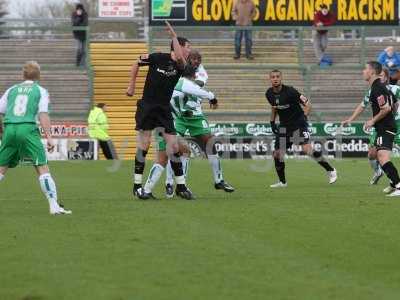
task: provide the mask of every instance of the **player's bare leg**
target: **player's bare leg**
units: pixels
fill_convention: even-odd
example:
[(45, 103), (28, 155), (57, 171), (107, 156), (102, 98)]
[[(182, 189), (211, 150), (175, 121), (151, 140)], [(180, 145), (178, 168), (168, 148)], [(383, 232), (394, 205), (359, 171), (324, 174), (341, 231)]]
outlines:
[(334, 168), (326, 161), (321, 152), (317, 151), (314, 150), (311, 144), (307, 143), (307, 144), (302, 145), (303, 152), (310, 156), (311, 157), (323, 168), (324, 168), (327, 173), (329, 180), (329, 184), (334, 184), (337, 180), (337, 172), (335, 168)]
[(377, 151), (375, 147), (370, 147), (368, 151), (368, 157), (370, 165), (374, 172), (373, 176), (370, 181), (370, 184), (373, 185), (377, 184), (379, 180), (383, 175), (383, 172), (377, 159)]
[(145, 168), (145, 164), (146, 156), (150, 147), (151, 141), (151, 137), (152, 131), (148, 130), (139, 130), (137, 137), (137, 149), (135, 157), (134, 174), (134, 179), (133, 177), (134, 182), (133, 191), (134, 196), (137, 196), (138, 191), (142, 186), (143, 173)]
[(189, 200), (195, 199), (192, 193), (186, 186), (186, 181), (183, 172), (182, 163), (180, 158), (181, 154), (179, 150), (179, 146), (177, 136), (173, 134), (163, 133), (163, 136), (167, 144), (167, 152), (172, 168), (174, 172), (176, 184), (177, 184), (176, 188), (176, 192), (177, 196)]
[(284, 160), (285, 152), (283, 149), (278, 149), (273, 151), (273, 155), (276, 172), (278, 176), (279, 180), (279, 182), (270, 186), (272, 188), (286, 188), (287, 184), (285, 174), (285, 164)]
[(400, 196), (400, 178), (397, 170), (393, 163), (390, 161), (390, 157), (391, 151), (384, 149), (377, 149), (377, 157), (383, 171), (389, 179), (391, 183), (391, 191), (387, 191), (390, 193), (388, 196)]

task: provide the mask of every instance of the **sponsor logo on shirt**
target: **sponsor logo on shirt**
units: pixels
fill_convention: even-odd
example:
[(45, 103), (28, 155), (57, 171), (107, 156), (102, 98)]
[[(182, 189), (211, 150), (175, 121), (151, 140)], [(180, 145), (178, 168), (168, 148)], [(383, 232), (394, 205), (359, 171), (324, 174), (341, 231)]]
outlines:
[(168, 77), (172, 77), (177, 75), (177, 70), (170, 68), (173, 69), (169, 71), (158, 68), (157, 67), (157, 72), (161, 73), (165, 76)]
[(279, 110), (284, 110), (290, 108), (290, 105), (288, 104), (284, 105), (278, 105), (274, 107)]

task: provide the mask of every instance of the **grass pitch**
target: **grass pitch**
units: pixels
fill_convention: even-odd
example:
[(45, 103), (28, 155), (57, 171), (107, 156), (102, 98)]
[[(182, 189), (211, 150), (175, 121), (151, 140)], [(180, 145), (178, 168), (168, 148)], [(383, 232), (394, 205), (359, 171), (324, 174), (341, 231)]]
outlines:
[[(190, 187), (197, 196), (197, 201), (174, 200), (144, 201), (133, 200), (131, 196), (131, 162), (126, 162), (111, 172), (112, 164), (108, 162), (52, 163), (51, 167), (58, 186), (59, 195), (66, 207), (73, 210), (73, 215), (56, 217), (48, 216), (48, 207), (40, 192), (34, 172), (30, 167), (20, 167), (11, 171), (0, 185), (0, 299), (34, 300), (61, 299), (108, 300), (253, 299), (398, 299), (400, 294), (400, 199), (389, 199), (381, 193), (387, 182), (385, 177), (378, 186), (368, 186), (370, 171), (367, 160), (332, 161), (340, 175), (337, 185), (329, 186), (324, 172), (312, 161), (287, 161), (288, 188), (284, 190), (271, 190), (266, 187), (277, 180), (271, 162), (237, 161), (224, 161), (225, 178), (238, 190), (231, 195), (213, 189), (210, 170), (207, 161), (193, 161), (190, 170)], [(154, 193), (163, 198), (163, 190), (160, 186)]]

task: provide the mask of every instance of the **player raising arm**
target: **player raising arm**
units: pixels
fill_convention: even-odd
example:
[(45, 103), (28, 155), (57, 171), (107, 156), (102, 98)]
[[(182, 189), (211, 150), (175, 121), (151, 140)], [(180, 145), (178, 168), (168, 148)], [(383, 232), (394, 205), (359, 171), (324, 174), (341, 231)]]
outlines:
[(131, 73), (132, 77), (127, 90), (127, 95), (131, 97), (134, 93), (139, 66), (149, 66), (142, 97), (137, 104), (137, 109), (135, 117), (138, 134), (138, 140), (135, 159), (134, 176), (133, 194), (137, 196), (142, 193), (142, 179), (145, 166), (145, 159), (150, 146), (152, 131), (157, 128), (161, 130), (164, 138), (170, 147), (169, 148), (168, 155), (171, 160), (177, 183), (176, 194), (181, 197), (189, 200), (193, 198), (191, 191), (186, 186), (185, 179), (183, 175), (182, 164), (180, 158), (181, 154), (179, 150), (174, 124), (169, 103), (175, 86), (183, 72), (190, 49), (190, 44), (188, 40), (184, 38), (178, 38), (172, 27), (166, 22), (168, 31), (172, 40), (170, 53), (153, 53), (149, 55), (142, 55), (137, 63), (133, 65)]
[(40, 66), (35, 62), (27, 62), (23, 68), (23, 76), (25, 81), (10, 88), (6, 92), (0, 99), (0, 114), (4, 116), (3, 122), (4, 126), (4, 130), (0, 152), (0, 182), (4, 177), (9, 167), (13, 168), (17, 166), (21, 160), (30, 160), (33, 164), (39, 176), (39, 180), (40, 186), (49, 203), (50, 210), (50, 214), (54, 215), (65, 214), (72, 213), (59, 205), (57, 197), (57, 192), (55, 183), (50, 173), (44, 148), (41, 142), (41, 136), (36, 123), (37, 115), (47, 138), (47, 147), (49, 152), (54, 151), (54, 144), (51, 137), (51, 130), (50, 119), (48, 115), (49, 96), (47, 91), (36, 82), (40, 79)]
[[(212, 167), (215, 181), (215, 188), (224, 190), (231, 193), (235, 190), (230, 185), (223, 180), (222, 171), (218, 156), (215, 150), (215, 145), (213, 145), (212, 153), (207, 153), (206, 146), (211, 136), (207, 122), (202, 112), (201, 106), (202, 100), (208, 100), (211, 108), (215, 109), (218, 106), (217, 101), (213, 93), (202, 89), (197, 83), (199, 77), (196, 76), (198, 68), (189, 64), (185, 69), (183, 76), (179, 81), (174, 91), (171, 101), (171, 105), (175, 121), (176, 129), (180, 137), (181, 151), (189, 154), (188, 148), (183, 138), (187, 130), (192, 138), (193, 136), (207, 155)], [(152, 190), (162, 174), (167, 162), (167, 158), (165, 154), (158, 157), (158, 162), (150, 169), (149, 177), (144, 188), (145, 194), (143, 195), (146, 199), (152, 197)], [(173, 188), (172, 190), (173, 181), (167, 173), (167, 198), (173, 197)], [(164, 140), (159, 140), (158, 154), (165, 153), (167, 146)], [(188, 161), (188, 155), (183, 161), (185, 176), (187, 175)]]

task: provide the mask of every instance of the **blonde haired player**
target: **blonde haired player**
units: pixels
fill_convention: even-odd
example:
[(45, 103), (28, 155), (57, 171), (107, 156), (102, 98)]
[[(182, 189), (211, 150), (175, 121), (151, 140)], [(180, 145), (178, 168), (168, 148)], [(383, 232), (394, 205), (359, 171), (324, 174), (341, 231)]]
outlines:
[(23, 68), (23, 74), (24, 82), (15, 85), (8, 89), (0, 99), (0, 114), (3, 118), (4, 131), (0, 148), (0, 181), (3, 179), (8, 169), (16, 167), (21, 160), (31, 160), (37, 172), (41, 189), (49, 203), (50, 214), (54, 215), (67, 214), (71, 214), (71, 211), (64, 209), (57, 201), (57, 193), (55, 183), (50, 173), (44, 148), (41, 141), (41, 136), (36, 122), (38, 118), (47, 139), (47, 148), (50, 153), (54, 150), (54, 143), (51, 136), (51, 128), (50, 119), (48, 114), (49, 96), (48, 91), (38, 84), (40, 77), (40, 67), (37, 62), (31, 61), (25, 64)]

